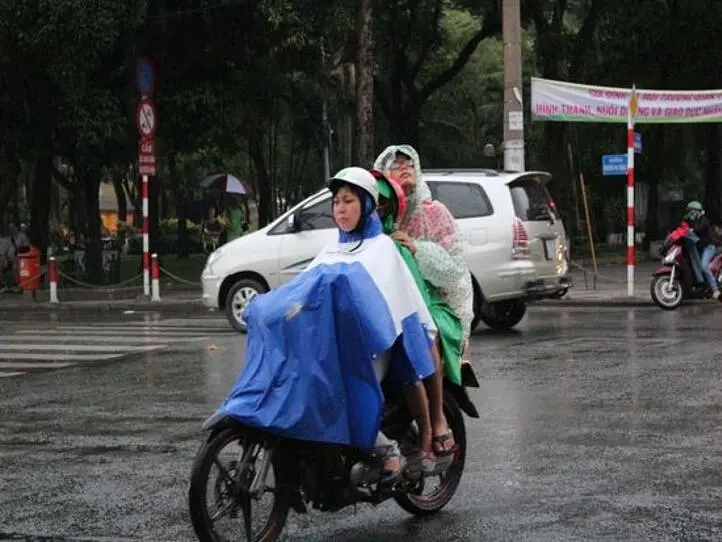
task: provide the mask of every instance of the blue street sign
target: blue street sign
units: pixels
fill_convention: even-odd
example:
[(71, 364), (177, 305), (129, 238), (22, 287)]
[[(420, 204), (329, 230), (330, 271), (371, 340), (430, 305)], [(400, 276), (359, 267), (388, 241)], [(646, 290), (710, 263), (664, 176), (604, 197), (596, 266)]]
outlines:
[(619, 175), (626, 175), (627, 171), (627, 154), (618, 154), (614, 155), (602, 155), (602, 173), (604, 176)]
[(635, 131), (634, 136), (634, 150), (635, 154), (642, 154), (642, 138), (641, 133)]
[(137, 87), (140, 94), (146, 96), (153, 95), (155, 91), (155, 71), (151, 60), (147, 58), (142, 58), (138, 60), (136, 71), (136, 77)]

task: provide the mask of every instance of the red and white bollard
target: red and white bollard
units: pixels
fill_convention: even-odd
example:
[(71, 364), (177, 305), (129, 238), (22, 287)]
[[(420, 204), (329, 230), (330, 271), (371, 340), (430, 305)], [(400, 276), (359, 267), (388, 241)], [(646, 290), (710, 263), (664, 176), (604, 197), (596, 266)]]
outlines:
[(151, 277), (152, 293), (151, 302), (158, 302), (161, 300), (160, 295), (160, 290), (159, 283), (160, 273), (157, 254), (153, 253), (151, 257)]
[(48, 266), (47, 270), (49, 286), (49, 294), (50, 292), (49, 302), (55, 304), (59, 303), (57, 289), (57, 285), (59, 277), (58, 266), (56, 258), (52, 256), (48, 258)]

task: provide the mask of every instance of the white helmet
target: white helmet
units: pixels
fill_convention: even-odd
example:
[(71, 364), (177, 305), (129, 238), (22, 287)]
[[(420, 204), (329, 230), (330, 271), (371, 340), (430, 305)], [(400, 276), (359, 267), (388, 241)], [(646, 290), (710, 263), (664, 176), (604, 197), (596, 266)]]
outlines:
[(336, 173), (327, 183), (330, 187), (334, 181), (341, 181), (358, 187), (364, 190), (373, 198), (374, 205), (378, 205), (379, 193), (375, 177), (367, 170), (363, 168), (354, 166), (345, 168)]

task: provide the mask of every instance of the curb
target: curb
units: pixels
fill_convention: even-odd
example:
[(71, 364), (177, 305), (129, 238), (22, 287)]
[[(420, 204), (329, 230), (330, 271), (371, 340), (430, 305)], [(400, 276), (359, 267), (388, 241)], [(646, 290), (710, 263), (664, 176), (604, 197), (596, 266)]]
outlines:
[(651, 299), (618, 297), (620, 298), (594, 299), (572, 299), (544, 300), (533, 303), (533, 306), (554, 307), (558, 308), (571, 307), (655, 307), (654, 303)]
[[(541, 300), (533, 303), (533, 306), (553, 307), (557, 308), (572, 307), (621, 307), (640, 308), (649, 307), (658, 308), (651, 298), (639, 297), (630, 298), (626, 297), (613, 297), (604, 299), (568, 299), (564, 298), (557, 300)], [(685, 300), (679, 308), (686, 306), (693, 306), (709, 304), (708, 300), (700, 299), (695, 299), (691, 300)]]
[(14, 304), (6, 305), (0, 304), (0, 315), (7, 313), (46, 313), (77, 312), (94, 313), (98, 312), (121, 311), (180, 313), (199, 312), (209, 312), (214, 311), (205, 306), (200, 299), (153, 302), (142, 300), (93, 301), (71, 301), (54, 304), (47, 302), (40, 302), (24, 304)]

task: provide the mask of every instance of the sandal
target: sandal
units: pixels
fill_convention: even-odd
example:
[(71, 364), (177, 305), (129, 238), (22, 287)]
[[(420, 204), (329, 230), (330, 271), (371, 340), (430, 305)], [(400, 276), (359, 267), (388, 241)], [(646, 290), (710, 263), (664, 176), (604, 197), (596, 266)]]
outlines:
[(450, 429), (447, 433), (432, 437), (432, 445), (434, 449), (435, 456), (442, 457), (454, 454), (457, 450), (457, 446), (454, 440), (453, 434)]
[(420, 451), (419, 454), (420, 459), (419, 463), (421, 468), (422, 473), (426, 474), (430, 474), (434, 472), (436, 468), (436, 458), (434, 454), (430, 452), (426, 452)]
[(380, 452), (380, 458), (383, 463), (380, 475), (379, 483), (388, 483), (397, 480), (401, 475), (406, 465), (406, 458), (402, 455), (398, 444), (393, 440), (391, 445), (376, 449)]

